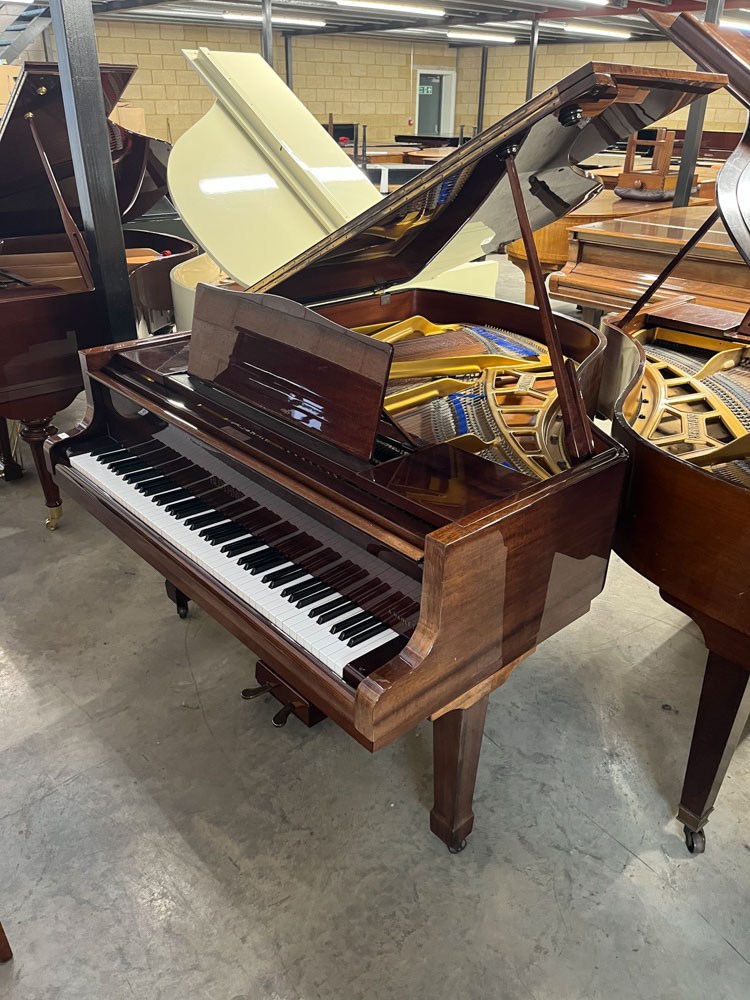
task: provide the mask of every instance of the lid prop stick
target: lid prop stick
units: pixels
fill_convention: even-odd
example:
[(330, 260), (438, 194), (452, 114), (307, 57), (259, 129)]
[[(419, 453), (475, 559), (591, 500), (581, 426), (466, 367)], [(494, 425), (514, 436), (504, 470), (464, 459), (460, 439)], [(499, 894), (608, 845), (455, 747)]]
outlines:
[(94, 288), (94, 282), (91, 270), (88, 248), (82, 235), (69, 211), (61, 192), (35, 124), (33, 112), (29, 112), (24, 115), (28, 123), (36, 148), (59, 210), (62, 222), (74, 256), (83, 278), (89, 288)]
[(520, 181), (515, 162), (517, 147), (510, 147), (502, 153), (524, 245), (542, 325), (555, 380), (564, 430), (564, 439), (567, 456), (573, 466), (591, 457), (595, 450), (594, 439), (572, 359), (565, 360), (561, 349), (558, 330), (551, 307), (524, 200)]

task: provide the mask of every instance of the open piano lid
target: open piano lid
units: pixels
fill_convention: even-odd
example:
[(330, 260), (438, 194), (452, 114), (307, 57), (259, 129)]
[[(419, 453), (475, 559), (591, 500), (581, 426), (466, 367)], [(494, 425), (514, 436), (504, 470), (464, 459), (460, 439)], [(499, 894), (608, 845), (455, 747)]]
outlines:
[[(19, 75), (0, 123), (0, 237), (29, 236), (64, 232), (60, 212), (40, 160), (26, 117), (33, 114), (36, 127), (65, 201), (77, 225), (82, 225), (63, 103), (61, 82), (57, 63), (27, 62)], [(166, 193), (166, 163), (168, 144), (127, 130), (110, 122), (109, 133), (120, 211), (124, 219), (138, 216)], [(135, 66), (103, 65), (100, 69), (105, 111), (109, 116), (135, 73)]]
[[(317, 303), (359, 293), (378, 291), (411, 280), (440, 252), (445, 269), (456, 266), (520, 237), (520, 231), (504, 165), (504, 153), (513, 146), (526, 206), (533, 230), (549, 224), (594, 196), (602, 187), (596, 178), (576, 166), (611, 145), (725, 85), (725, 77), (700, 73), (590, 62), (489, 128), (480, 135), (317, 244), (251, 286), (250, 291), (270, 291), (300, 302)], [(464, 238), (470, 228), (472, 239)]]
[[(699, 21), (689, 13), (674, 15), (644, 10), (640, 12), (662, 30), (666, 36), (699, 64), (712, 72), (725, 74), (728, 78), (727, 90), (750, 111), (750, 39), (740, 31), (720, 27)], [(717, 207), (728, 234), (745, 260), (750, 265), (750, 120), (742, 138), (719, 172), (716, 187)]]

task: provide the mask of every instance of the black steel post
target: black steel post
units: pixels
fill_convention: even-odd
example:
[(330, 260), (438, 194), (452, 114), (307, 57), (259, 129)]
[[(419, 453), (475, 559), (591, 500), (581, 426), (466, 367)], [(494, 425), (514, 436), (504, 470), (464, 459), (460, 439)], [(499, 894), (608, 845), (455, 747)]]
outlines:
[(526, 91), (525, 100), (530, 100), (533, 95), (535, 71), (539, 36), (539, 18), (533, 17), (532, 22), (529, 46)]
[(485, 104), (488, 56), (488, 46), (482, 46), (481, 59), (479, 88), (477, 118), (477, 133), (481, 132), (483, 128), (483, 124)]
[(271, 0), (262, 0), (261, 11), (262, 20), (261, 29), (261, 36), (262, 56), (269, 65), (273, 67), (273, 41)]
[[(701, 143), (707, 98), (703, 97), (691, 104), (683, 144), (678, 175), (673, 203), (675, 207), (683, 207), (689, 204), (693, 179)], [(724, 11), (724, 0), (708, 0), (704, 17), (706, 23), (718, 23)]]
[(285, 52), (285, 67), (286, 83), (289, 88), (293, 90), (293, 73), (292, 36), (288, 34), (284, 36)]
[(108, 323), (112, 342), (133, 339), (137, 333), (128, 278), (121, 221), (114, 179), (95, 37), (91, 0), (50, 0), (50, 11), (62, 86), (63, 101), (85, 238), (90, 255), (92, 272), (104, 322)]

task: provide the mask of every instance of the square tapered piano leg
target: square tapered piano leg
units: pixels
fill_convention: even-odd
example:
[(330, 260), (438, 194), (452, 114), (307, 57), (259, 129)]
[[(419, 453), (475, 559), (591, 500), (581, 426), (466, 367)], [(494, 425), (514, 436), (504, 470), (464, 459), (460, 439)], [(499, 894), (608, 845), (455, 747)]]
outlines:
[(433, 724), (434, 805), (430, 815), (430, 829), (455, 853), (463, 849), (474, 822), (472, 804), (484, 725), (489, 697), (488, 693), (469, 707), (452, 710), (436, 719)]
[(0, 924), (0, 963), (8, 962), (12, 959), (13, 955), (11, 948), (1, 923)]

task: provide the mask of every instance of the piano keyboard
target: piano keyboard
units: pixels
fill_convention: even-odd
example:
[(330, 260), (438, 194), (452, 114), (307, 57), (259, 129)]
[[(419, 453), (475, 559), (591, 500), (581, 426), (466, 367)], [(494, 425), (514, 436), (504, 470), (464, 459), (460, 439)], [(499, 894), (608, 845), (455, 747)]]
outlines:
[[(341, 679), (346, 665), (366, 655), (371, 669), (379, 663), (371, 655), (381, 649), (385, 663), (405, 644), (410, 629), (402, 627), (419, 613), (419, 604), (405, 591), (419, 585), (378, 560), (259, 487), (257, 491), (274, 502), (270, 509), (248, 495), (228, 503), (225, 496), (213, 507), (207, 498), (222, 491), (215, 478), (155, 440), (127, 449), (109, 441), (88, 453), (70, 456), (70, 466), (245, 602), (286, 637), (314, 656)], [(165, 472), (171, 466), (179, 468), (184, 483), (187, 469), (195, 477), (192, 486), (184, 487)], [(280, 506), (296, 513), (295, 523), (287, 519)], [(306, 532), (307, 520), (317, 528), (315, 537)], [(159, 463), (150, 464), (151, 455), (159, 456)]]

